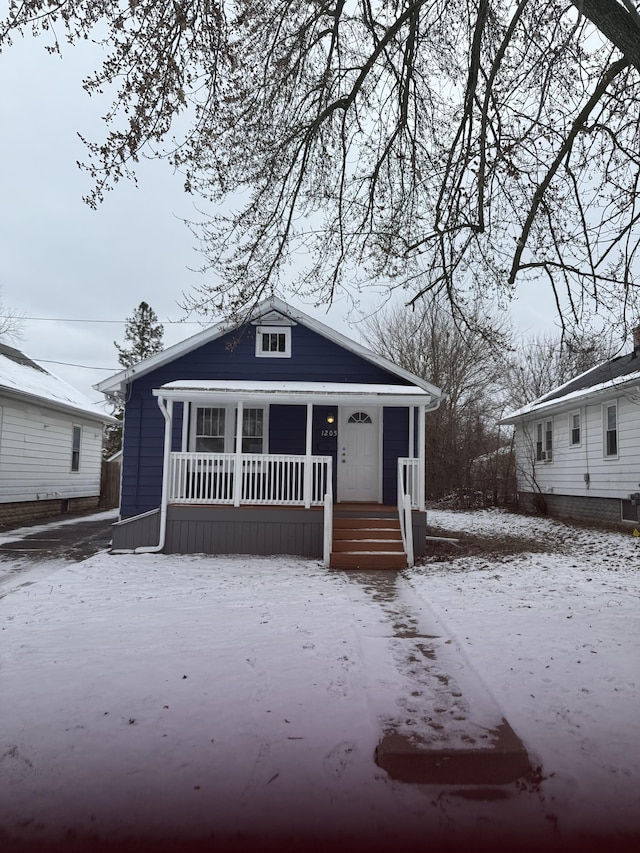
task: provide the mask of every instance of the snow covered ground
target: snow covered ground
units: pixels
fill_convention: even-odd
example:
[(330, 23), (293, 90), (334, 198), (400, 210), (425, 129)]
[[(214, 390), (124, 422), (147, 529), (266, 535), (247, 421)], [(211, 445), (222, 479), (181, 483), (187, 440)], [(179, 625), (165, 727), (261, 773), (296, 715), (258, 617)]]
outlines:
[[(0, 562), (0, 777), (0, 848), (37, 840), (73, 843), (174, 838), (182, 849), (189, 839), (219, 838), (298, 844), (337, 838), (392, 847), (483, 842), (495, 846), (586, 845), (589, 837), (605, 837), (619, 849), (640, 840), (640, 545), (630, 534), (597, 532), (499, 512), (431, 512), (429, 522), (448, 529), (487, 535), (518, 535), (548, 543), (548, 552), (451, 559), (398, 574), (329, 572), (315, 561), (287, 557), (267, 558), (100, 554), (79, 564), (45, 563), (20, 576), (16, 562)], [(434, 734), (433, 717), (439, 713), (441, 737), (455, 737), (455, 700), (442, 692), (448, 674), (464, 687), (465, 712), (490, 727), (495, 721), (472, 691), (477, 672), (541, 769), (539, 784), (519, 782), (484, 791), (451, 786), (409, 785), (392, 780), (374, 762), (375, 747), (387, 725)], [(432, 638), (435, 651), (415, 655), (416, 641), (401, 627)]]

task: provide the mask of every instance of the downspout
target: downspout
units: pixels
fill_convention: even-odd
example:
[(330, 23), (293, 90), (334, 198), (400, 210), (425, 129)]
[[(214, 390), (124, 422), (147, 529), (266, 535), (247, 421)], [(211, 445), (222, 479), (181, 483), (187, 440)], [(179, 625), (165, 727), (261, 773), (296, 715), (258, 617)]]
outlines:
[(426, 477), (425, 471), (426, 459), (425, 447), (426, 441), (426, 406), (418, 406), (418, 458), (420, 461), (418, 467), (418, 510), (424, 513), (425, 509)]
[(168, 408), (166, 402), (163, 397), (158, 396), (158, 404), (165, 420), (164, 450), (162, 488), (160, 511), (160, 518), (159, 541), (156, 546), (144, 546), (134, 549), (134, 553), (159, 553), (164, 549), (166, 537), (166, 529), (167, 515), (169, 468), (172, 438), (172, 423), (173, 401), (168, 400)]
[(420, 465), (420, 511), (426, 511), (426, 413), (438, 410), (442, 402), (443, 394), (433, 400), (428, 404), (419, 407), (419, 438), (418, 455), (421, 460)]

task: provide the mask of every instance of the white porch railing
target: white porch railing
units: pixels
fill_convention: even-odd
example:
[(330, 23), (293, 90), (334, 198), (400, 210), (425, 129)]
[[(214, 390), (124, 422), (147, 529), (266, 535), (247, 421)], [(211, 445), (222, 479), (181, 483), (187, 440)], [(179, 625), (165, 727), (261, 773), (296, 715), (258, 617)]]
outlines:
[(398, 497), (400, 500), (400, 492), (409, 496), (412, 508), (416, 509), (420, 508), (420, 460), (413, 458), (398, 458)]
[(398, 483), (397, 488), (398, 510), (403, 545), (407, 558), (407, 565), (411, 568), (414, 564), (412, 509), (419, 507), (419, 459), (398, 458)]
[[(168, 502), (241, 505), (246, 504), (320, 506), (324, 504), (325, 495), (331, 486), (331, 457), (275, 454), (249, 454), (217, 453), (176, 452), (170, 454), (169, 485)], [(307, 460), (310, 460), (310, 472), (305, 471)], [(239, 485), (237, 477), (238, 472), (240, 476)]]

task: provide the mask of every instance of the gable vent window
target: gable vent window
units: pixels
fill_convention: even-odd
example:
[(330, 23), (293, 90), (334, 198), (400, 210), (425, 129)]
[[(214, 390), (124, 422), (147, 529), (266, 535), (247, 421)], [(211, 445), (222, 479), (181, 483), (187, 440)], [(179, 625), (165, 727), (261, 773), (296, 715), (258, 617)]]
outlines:
[(258, 326), (256, 332), (256, 356), (268, 358), (287, 358), (291, 357), (291, 331), (290, 327), (278, 327)]

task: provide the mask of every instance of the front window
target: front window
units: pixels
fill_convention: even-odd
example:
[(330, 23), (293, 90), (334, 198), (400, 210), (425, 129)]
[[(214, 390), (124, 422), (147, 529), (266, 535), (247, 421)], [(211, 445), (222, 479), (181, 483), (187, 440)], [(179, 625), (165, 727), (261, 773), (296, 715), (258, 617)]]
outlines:
[(224, 408), (208, 407), (198, 407), (196, 414), (196, 425), (195, 448), (196, 452), (220, 453), (225, 451), (225, 417), (226, 413)]
[[(193, 440), (193, 446), (196, 452), (211, 453), (233, 453), (236, 449), (236, 407), (197, 407), (195, 411), (195, 422)], [(265, 421), (265, 408), (244, 408), (242, 412), (242, 453), (262, 453), (264, 445)]]
[(77, 472), (80, 470), (80, 460), (81, 438), (81, 427), (74, 425), (72, 428), (72, 442), (71, 465), (71, 472)]
[(617, 432), (618, 428), (617, 423), (617, 403), (613, 403), (604, 405), (604, 424), (605, 446), (605, 457), (617, 457), (618, 453)]
[(263, 453), (264, 414), (264, 410), (261, 408), (249, 408), (243, 409), (242, 418), (242, 453)]

